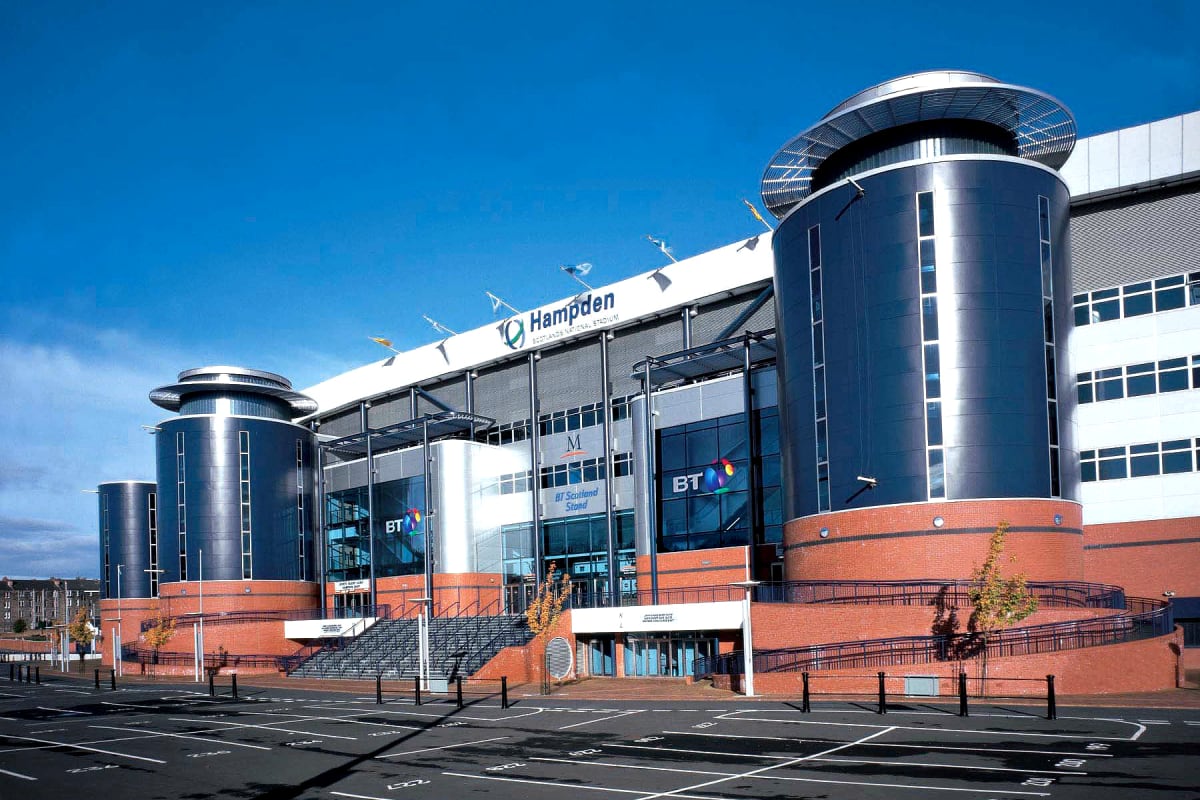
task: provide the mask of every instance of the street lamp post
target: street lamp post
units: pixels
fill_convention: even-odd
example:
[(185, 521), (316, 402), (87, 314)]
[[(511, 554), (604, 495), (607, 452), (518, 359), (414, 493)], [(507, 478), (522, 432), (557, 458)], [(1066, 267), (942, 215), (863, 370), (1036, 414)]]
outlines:
[(113, 663), (118, 676), (123, 676), (123, 663), (121, 655), (123, 628), (122, 622), (121, 579), (123, 564), (117, 564), (117, 610), (118, 614), (116, 619), (117, 625), (113, 633)]
[(743, 650), (745, 697), (754, 697), (753, 648), (753, 640), (751, 620), (751, 597), (754, 588), (760, 585), (761, 581), (747, 580), (728, 584), (745, 590), (745, 595), (743, 603)]
[(432, 597), (411, 598), (408, 602), (420, 603), (418, 622), (419, 677), (423, 691), (429, 691), (430, 671), (430, 662), (429, 623), (427, 611), (432, 602)]

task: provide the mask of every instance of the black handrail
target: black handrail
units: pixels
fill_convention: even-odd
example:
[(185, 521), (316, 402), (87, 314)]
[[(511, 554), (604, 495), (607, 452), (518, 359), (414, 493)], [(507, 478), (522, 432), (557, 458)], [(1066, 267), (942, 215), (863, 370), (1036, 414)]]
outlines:
[[(978, 633), (900, 637), (842, 642), (754, 652), (754, 668), (756, 672), (791, 672), (938, 662), (980, 656), (986, 648), (989, 657), (1036, 654), (1141, 640), (1170, 634), (1173, 629), (1173, 617), (1169, 605), (1160, 600), (1128, 597), (1127, 602), (1136, 613), (994, 631), (986, 639)], [(745, 657), (741, 650), (714, 657), (700, 657), (693, 663), (696, 677), (718, 674), (741, 674)]]

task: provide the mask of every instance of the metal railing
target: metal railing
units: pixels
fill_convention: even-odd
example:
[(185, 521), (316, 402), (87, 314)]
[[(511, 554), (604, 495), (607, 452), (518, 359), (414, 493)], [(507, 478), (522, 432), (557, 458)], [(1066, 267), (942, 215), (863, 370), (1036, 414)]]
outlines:
[[(163, 620), (176, 626), (203, 622), (206, 627), (218, 625), (297, 620), (322, 619), (321, 608), (306, 609), (237, 611), (196, 613), (189, 613), (175, 616), (165, 617)], [(391, 612), (391, 606), (387, 604), (379, 604), (375, 606), (368, 606), (361, 610), (357, 610), (346, 618), (389, 617)], [(140, 629), (143, 633), (155, 627), (158, 623), (158, 618), (141, 620)]]
[[(989, 657), (1028, 655), (1135, 641), (1167, 635), (1173, 631), (1173, 619), (1169, 604), (1157, 600), (1129, 597), (1126, 601), (1133, 613), (995, 631), (986, 637), (977, 633), (901, 637), (833, 643), (755, 652), (753, 659), (755, 672), (794, 672), (925, 663), (973, 658), (986, 652)], [(737, 651), (713, 657), (701, 657), (693, 664), (696, 677), (718, 674), (740, 675), (743, 669), (743, 652)]]

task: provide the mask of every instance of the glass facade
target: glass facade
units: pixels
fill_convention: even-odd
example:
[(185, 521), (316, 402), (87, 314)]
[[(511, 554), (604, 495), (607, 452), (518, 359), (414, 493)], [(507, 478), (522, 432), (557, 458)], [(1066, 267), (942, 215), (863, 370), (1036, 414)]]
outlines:
[[(382, 483), (375, 485), (374, 509), (376, 517), (374, 551), (374, 574), (376, 578), (404, 575), (423, 574), (425, 570), (424, 477), (416, 476)], [(327, 530), (328, 581), (367, 579), (371, 575), (370, 518), (367, 487), (360, 487), (327, 494), (325, 501), (325, 523)]]
[[(575, 595), (602, 595), (608, 591), (607, 532), (606, 517), (603, 513), (550, 519), (542, 521), (544, 563), (547, 570), (552, 562), (559, 571), (571, 575)], [(501, 526), (505, 584), (528, 583), (534, 573), (533, 526), (530, 522)], [(636, 592), (636, 566), (634, 512), (624, 509), (613, 514), (617, 554), (617, 563), (622, 575), (621, 593)], [(590, 598), (576, 596), (573, 601), (575, 605), (592, 605)]]
[[(659, 432), (657, 462), (660, 466), (659, 525), (658, 545), (660, 552), (682, 551), (782, 541), (782, 518), (778, 412), (773, 406), (755, 413), (755, 463), (751, 465), (744, 415), (738, 414), (666, 428)], [(755, 503), (750, 503), (748, 473), (751, 466), (755, 469)]]

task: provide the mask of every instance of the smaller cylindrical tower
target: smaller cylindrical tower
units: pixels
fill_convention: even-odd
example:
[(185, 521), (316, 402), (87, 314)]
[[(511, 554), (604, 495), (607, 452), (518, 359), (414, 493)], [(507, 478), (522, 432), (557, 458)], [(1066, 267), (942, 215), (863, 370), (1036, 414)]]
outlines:
[(149, 481), (127, 480), (100, 483), (98, 489), (102, 599), (155, 597), (157, 593), (157, 537), (158, 530), (156, 484)]
[(216, 366), (183, 371), (177, 382), (157, 388), (149, 396), (156, 405), (181, 414), (158, 424), (157, 463), (162, 542), (160, 559), (164, 582), (196, 581), (313, 581), (316, 558), (313, 545), (316, 522), (316, 444), (314, 432), (290, 420), (317, 410), (314, 400), (294, 391), (289, 380), (277, 374), (238, 367)]

